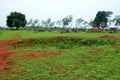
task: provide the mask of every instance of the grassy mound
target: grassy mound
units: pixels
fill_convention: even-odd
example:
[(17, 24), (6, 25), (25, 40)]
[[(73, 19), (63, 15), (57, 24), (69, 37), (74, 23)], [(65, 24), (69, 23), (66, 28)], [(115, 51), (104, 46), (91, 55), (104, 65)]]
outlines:
[(11, 43), (10, 49), (29, 50), (52, 50), (67, 49), (74, 49), (84, 47), (95, 47), (99, 46), (108, 45), (110, 46), (115, 44), (115, 41), (113, 40), (95, 39), (85, 39), (81, 38), (67, 37), (54, 37), (50, 38), (39, 38), (27, 39), (16, 42), (15, 41), (12, 45)]

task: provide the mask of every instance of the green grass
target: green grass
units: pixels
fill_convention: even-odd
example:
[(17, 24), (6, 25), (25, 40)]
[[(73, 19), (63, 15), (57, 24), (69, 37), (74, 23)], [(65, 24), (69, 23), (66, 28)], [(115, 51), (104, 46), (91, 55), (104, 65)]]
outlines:
[[(81, 49), (68, 52), (65, 53), (57, 56), (51, 56), (49, 55), (45, 57), (41, 56), (37, 57), (37, 58), (32, 60), (28, 60), (26, 61), (25, 59), (28, 54), (26, 53), (21, 54), (14, 57), (15, 56), (11, 56), (8, 60), (8, 62), (10, 61), (14, 62), (14, 64), (10, 70), (8, 70), (10, 74), (6, 75), (8, 76), (3, 78), (3, 79), (18, 80), (73, 80), (77, 79), (82, 80), (91, 80), (89, 79), (96, 80), (119, 80), (120, 78), (120, 62), (120, 53), (119, 55), (120, 51), (110, 48), (106, 48), (101, 51), (99, 51), (96, 50), (91, 53), (89, 52), (91, 51), (84, 48)], [(99, 50), (99, 48), (97, 49)], [(13, 60), (14, 59), (16, 60)]]
[(16, 42), (12, 43), (10, 47), (9, 45), (9, 49), (16, 50), (33, 50), (40, 51), (53, 50), (68, 49), (75, 49), (83, 47), (84, 47), (88, 48), (87, 47), (91, 48), (91, 47), (106, 46), (104, 45), (110, 46), (115, 45), (116, 42), (113, 40), (96, 39), (86, 39), (82, 38), (66, 37), (53, 37), (51, 38), (38, 38), (30, 39), (26, 39)]
[(106, 32), (102, 33), (89, 33), (91, 32), (87, 33), (86, 32), (72, 33), (66, 33), (52, 32), (40, 32), (26, 31), (13, 31), (5, 30), (1, 30), (0, 33), (0, 40), (11, 39), (17, 39), (15, 38), (22, 39), (37, 38), (42, 38), (40, 37), (44, 38), (49, 37), (47, 38), (58, 36), (56, 37), (60, 36), (64, 37), (63, 36), (71, 37), (75, 37), (90, 38), (97, 38), (104, 35), (111, 35), (118, 36), (119, 38), (120, 32), (116, 33), (110, 34)]
[[(52, 50), (57, 51), (64, 48), (65, 52), (60, 55), (52, 56), (54, 55), (41, 56), (43, 55), (35, 56), (31, 57), (29, 53), (24, 52), (20, 54), (11, 55), (6, 61), (8, 63), (13, 63), (13, 65), (9, 68), (4, 69), (7, 70), (4, 72), (0, 72), (0, 80), (120, 80), (120, 51), (116, 49), (112, 48), (112, 46), (114, 43), (114, 41), (110, 41), (110, 42), (105, 40), (101, 40), (99, 37), (106, 35), (111, 36), (115, 36), (119, 38), (120, 38), (120, 32), (111, 34), (107, 33), (88, 33), (84, 32), (74, 33), (69, 33), (49, 32), (45, 32), (39, 33), (39, 32), (19, 31), (0, 31), (0, 40), (15, 39), (24, 39), (21, 41), (25, 42), (25, 43), (22, 49), (18, 48), (15, 50), (32, 50), (43, 51)], [(78, 46), (77, 42), (74, 43), (74, 47), (70, 48), (69, 46), (71, 46), (71, 43), (68, 39), (67, 41), (67, 37), (77, 39), (83, 39), (83, 43), (85, 39), (86, 40), (96, 40), (96, 43), (93, 45), (87, 46), (83, 44), (80, 45), (82, 46)], [(67, 44), (65, 44), (61, 42), (55, 45), (51, 45), (48, 40), (52, 39), (54, 37), (64, 37), (66, 42), (65, 43)], [(40, 40), (43, 39), (42, 41), (44, 41), (46, 47), (44, 47), (40, 45), (36, 45), (36, 42), (40, 43)], [(28, 46), (31, 42), (32, 43), (32, 47), (26, 47), (26, 43)], [(118, 42), (116, 42), (116, 45), (120, 43)], [(28, 41), (33, 40), (30, 42)], [(59, 47), (61, 46), (62, 48)], [(19, 34), (19, 38), (18, 36)]]

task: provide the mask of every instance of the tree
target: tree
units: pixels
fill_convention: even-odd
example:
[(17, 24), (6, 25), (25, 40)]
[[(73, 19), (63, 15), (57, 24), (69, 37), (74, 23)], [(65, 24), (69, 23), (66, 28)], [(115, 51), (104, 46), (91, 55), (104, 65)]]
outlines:
[(62, 27), (63, 24), (61, 20), (57, 20), (56, 23), (58, 27)]
[(27, 20), (26, 22), (25, 15), (19, 12), (11, 12), (10, 15), (7, 16), (7, 20), (6, 20), (8, 28), (9, 27), (16, 27), (16, 31), (17, 29), (18, 31), (19, 27), (23, 27), (26, 26)]
[(27, 23), (27, 26), (32, 27), (37, 27), (41, 24), (39, 24), (39, 20), (38, 19), (32, 20), (34, 19), (30, 19)]
[(55, 24), (55, 22), (51, 22), (49, 25), (49, 27), (53, 27)]
[(35, 19), (32, 23), (32, 27), (36, 27), (37, 26), (38, 28), (39, 24), (39, 20), (37, 19)]
[(80, 26), (81, 28), (81, 25), (84, 20), (82, 18), (78, 18), (76, 21), (76, 26), (79, 27)]
[(110, 18), (113, 13), (112, 11), (108, 11), (106, 12), (108, 20), (108, 25), (110, 26), (112, 22), (112, 20)]
[(49, 27), (53, 27), (55, 24), (55, 22), (52, 22), (51, 18), (48, 18), (46, 21), (42, 20), (41, 22), (41, 26), (48, 28)]
[(106, 11), (106, 15), (108, 18), (112, 16), (111, 15), (114, 13), (111, 11)]
[(64, 27), (68, 25), (72, 22), (73, 18), (73, 16), (71, 15), (68, 16), (62, 19), (63, 24), (63, 28)]
[(50, 27), (51, 22), (51, 18), (49, 18), (45, 21), (45, 25), (47, 26), (44, 27)]
[(110, 18), (113, 13), (114, 12), (109, 11), (99, 11), (96, 15), (95, 19), (94, 20), (94, 26), (92, 27), (97, 27), (98, 29), (107, 27), (107, 23), (109, 19), (109, 16)]
[(88, 26), (88, 22), (86, 21), (83, 22), (84, 26), (85, 31), (87, 26)]
[(27, 23), (27, 27), (32, 26), (33, 19), (30, 19)]
[(94, 27), (94, 21), (92, 19), (89, 23), (90, 26)]
[(41, 26), (43, 27), (47, 27), (46, 26), (45, 24), (46, 24), (44, 20), (41, 21)]
[(119, 15), (115, 16), (116, 17), (112, 20), (116, 23), (114, 24), (119, 27), (120, 25), (120, 15)]

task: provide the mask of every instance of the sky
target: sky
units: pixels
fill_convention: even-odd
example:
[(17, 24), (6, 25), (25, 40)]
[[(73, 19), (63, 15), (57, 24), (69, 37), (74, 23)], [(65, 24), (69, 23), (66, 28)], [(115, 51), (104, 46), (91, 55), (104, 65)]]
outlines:
[(120, 15), (120, 0), (0, 0), (0, 26), (6, 26), (6, 20), (8, 15), (12, 12), (16, 11), (26, 15), (26, 18), (27, 20), (32, 19), (47, 20), (45, 19), (51, 18), (53, 21), (60, 20), (69, 15), (73, 15), (74, 20), (75, 19), (79, 18), (83, 18), (85, 20), (89, 22), (92, 18), (92, 21), (95, 17), (98, 11), (112, 11), (114, 13), (113, 16), (114, 17), (116, 15)]

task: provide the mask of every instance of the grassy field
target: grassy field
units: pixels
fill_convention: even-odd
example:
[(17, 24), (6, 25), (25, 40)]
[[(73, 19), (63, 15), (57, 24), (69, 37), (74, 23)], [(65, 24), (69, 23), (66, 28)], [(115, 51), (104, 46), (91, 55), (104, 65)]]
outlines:
[(93, 33), (87, 32), (89, 33), (84, 32), (74, 33), (67, 33), (53, 32), (43, 32), (39, 33), (41, 32), (27, 31), (6, 31), (2, 30), (1, 32), (0, 30), (0, 40), (11, 39), (18, 38), (22, 39), (23, 38), (27, 39), (30, 38), (37, 38), (42, 37), (46, 38), (49, 37), (47, 38), (52, 37), (58, 36), (56, 37), (60, 36), (75, 37), (90, 38), (97, 38), (104, 35), (109, 35), (118, 36), (119, 37), (120, 32), (111, 34), (107, 32), (101, 33)]
[[(17, 51), (22, 53), (18, 54), (13, 54), (6, 59), (6, 63), (11, 63), (12, 65), (4, 70), (0, 72), (0, 80), (120, 80), (120, 32), (115, 33), (111, 34), (106, 32), (98, 33), (88, 33), (84, 32), (74, 33), (69, 33), (49, 32), (44, 32), (38, 33), (40, 32), (20, 31), (0, 31), (0, 40), (4, 40), (15, 39), (19, 41), (12, 43), (13, 44), (7, 47), (12, 50), (17, 52)], [(41, 55), (41, 53), (48, 53), (45, 55)], [(60, 53), (56, 55), (55, 56), (56, 53)]]

